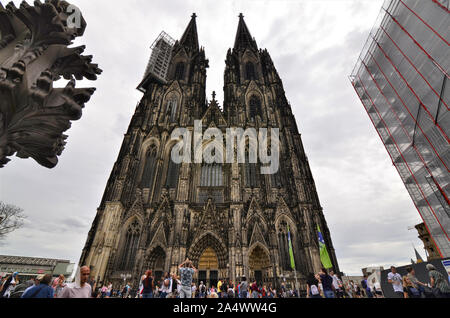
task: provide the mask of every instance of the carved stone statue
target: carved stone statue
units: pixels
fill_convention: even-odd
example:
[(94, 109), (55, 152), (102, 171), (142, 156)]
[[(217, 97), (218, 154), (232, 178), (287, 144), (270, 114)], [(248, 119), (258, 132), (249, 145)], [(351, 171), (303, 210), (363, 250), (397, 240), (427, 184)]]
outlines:
[[(75, 38), (84, 34), (86, 23), (78, 9), (64, 1), (48, 0), (44, 3), (34, 0), (34, 7), (23, 1), (18, 9), (12, 2), (5, 7), (0, 3), (0, 169), (10, 161), (9, 157), (17, 153), (17, 157), (26, 159), (31, 157), (41, 165), (53, 169), (58, 163), (58, 157), (63, 152), (67, 137), (63, 133), (71, 127), (71, 122), (81, 118), (82, 110), (94, 92), (96, 88), (75, 88), (75, 79), (80, 80), (84, 78), (96, 80), (101, 71), (96, 64), (92, 64), (92, 56), (82, 56), (85, 46), (69, 48)], [(62, 77), (69, 81), (65, 88), (53, 88), (53, 83)]]

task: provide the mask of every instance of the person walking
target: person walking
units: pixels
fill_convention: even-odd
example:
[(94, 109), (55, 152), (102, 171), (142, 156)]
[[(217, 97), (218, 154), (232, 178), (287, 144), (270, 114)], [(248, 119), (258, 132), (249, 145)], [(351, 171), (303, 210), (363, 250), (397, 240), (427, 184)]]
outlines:
[(48, 274), (47, 274), (41, 280), (39, 285), (36, 285), (26, 290), (21, 297), (22, 298), (54, 298), (54, 292), (53, 287), (49, 286), (52, 280), (52, 276)]
[(77, 272), (75, 278), (75, 283), (71, 285), (67, 285), (60, 294), (57, 298), (91, 298), (92, 294), (92, 287), (87, 282), (90, 276), (90, 268), (86, 266), (82, 266)]
[(426, 267), (427, 271), (428, 270), (431, 283), (431, 286), (434, 294), (436, 298), (450, 298), (450, 287), (449, 283), (447, 279), (443, 274), (436, 270), (436, 269), (433, 264), (428, 264)]
[(403, 280), (402, 276), (398, 273), (396, 268), (395, 266), (391, 266), (391, 272), (387, 275), (389, 285), (390, 284), (392, 284), (394, 292), (396, 296), (396, 298), (404, 298)]
[(180, 298), (192, 298), (192, 284), (193, 276), (197, 271), (192, 262), (187, 258), (184, 263), (180, 264), (179, 269), (181, 277), (181, 281)]

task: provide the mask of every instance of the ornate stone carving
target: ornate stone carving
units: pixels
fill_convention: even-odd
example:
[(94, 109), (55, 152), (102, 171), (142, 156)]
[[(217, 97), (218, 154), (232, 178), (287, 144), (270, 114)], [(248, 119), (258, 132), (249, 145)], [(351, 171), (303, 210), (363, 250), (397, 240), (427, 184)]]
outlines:
[[(94, 92), (96, 88), (75, 88), (75, 79), (80, 80), (84, 78), (94, 81), (101, 72), (96, 64), (92, 64), (92, 56), (82, 56), (85, 46), (67, 48), (76, 37), (83, 35), (87, 24), (80, 14), (74, 21), (78, 21), (80, 25), (70, 23), (71, 15), (80, 13), (72, 10), (68, 2), (56, 0), (48, 0), (43, 3), (35, 0), (33, 7), (23, 1), (18, 9), (11, 1), (5, 8), (0, 2), (0, 169), (10, 161), (9, 157), (15, 154), (20, 158), (32, 158), (44, 167), (53, 168), (58, 164), (58, 157), (63, 152), (67, 137), (63, 133), (71, 127), (71, 122), (81, 118), (82, 110)], [(53, 83), (62, 77), (69, 81), (65, 88), (53, 88)]]

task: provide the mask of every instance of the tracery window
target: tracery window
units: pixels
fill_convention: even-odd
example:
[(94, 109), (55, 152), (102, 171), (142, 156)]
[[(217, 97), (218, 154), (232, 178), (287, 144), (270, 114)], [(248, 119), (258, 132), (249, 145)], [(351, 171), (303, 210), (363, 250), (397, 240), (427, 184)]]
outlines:
[(122, 270), (129, 270), (133, 269), (135, 263), (138, 246), (139, 242), (140, 234), (140, 223), (135, 219), (130, 225), (127, 230), (125, 234), (125, 240), (122, 251), (121, 255), (119, 268)]
[[(291, 265), (289, 250), (288, 223), (287, 225), (286, 221), (282, 221), (279, 225), (278, 232), (279, 249), (280, 255), (281, 265), (283, 269), (284, 270), (288, 271), (292, 270)], [(292, 243), (294, 240), (293, 234), (294, 233), (290, 232), (291, 238)]]
[(223, 168), (222, 164), (212, 163), (214, 164), (204, 164), (202, 167), (201, 176), (201, 180), (200, 185), (203, 187), (222, 187), (223, 185)]
[(254, 188), (259, 186), (258, 173), (257, 174), (258, 165), (253, 163), (246, 163), (244, 166), (245, 171), (245, 175), (246, 187), (249, 188)]
[(177, 188), (178, 184), (180, 168), (181, 165), (179, 164), (174, 163), (172, 159), (170, 157), (168, 168), (166, 182), (166, 187), (169, 188), (174, 189), (172, 188)]
[(172, 98), (168, 101), (166, 109), (166, 111), (167, 116), (171, 117), (169, 119), (171, 123), (173, 123), (177, 121), (178, 102), (176, 98)]
[(261, 116), (262, 112), (261, 111), (261, 101), (257, 96), (253, 95), (250, 99), (249, 104), (250, 115), (250, 119), (254, 122), (257, 116)]
[(246, 65), (246, 79), (249, 80), (256, 80), (256, 73), (254, 64), (251, 62), (247, 62)]
[(155, 145), (152, 145), (148, 151), (147, 152), (144, 171), (142, 176), (141, 183), (142, 188), (152, 188), (154, 179), (155, 178), (157, 163), (157, 149)]
[(179, 62), (178, 64), (177, 62), (175, 73), (175, 80), (184, 80), (185, 74), (185, 67), (186, 69), (185, 63), (181, 62)]

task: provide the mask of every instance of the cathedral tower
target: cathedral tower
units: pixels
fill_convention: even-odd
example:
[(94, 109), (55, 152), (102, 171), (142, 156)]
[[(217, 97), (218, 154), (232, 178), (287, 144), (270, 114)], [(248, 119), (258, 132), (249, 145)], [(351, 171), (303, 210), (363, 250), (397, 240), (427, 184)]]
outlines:
[[(293, 283), (296, 275), (303, 284), (308, 273), (318, 271), (321, 266), (320, 260), (317, 227), (321, 227), (335, 270), (339, 270), (330, 235), (291, 107), (286, 98), (282, 82), (268, 51), (259, 49), (241, 14), (234, 47), (228, 51), (224, 79), (224, 106), (222, 110), (214, 95), (209, 103), (206, 98), (206, 70), (209, 66), (204, 49), (199, 46), (195, 13), (181, 39), (173, 44), (165, 78), (158, 78), (148, 73), (139, 86), (144, 95), (133, 117), (84, 248), (80, 264), (91, 266), (92, 272), (98, 281), (111, 281), (120, 286), (124, 274), (131, 274), (135, 283), (146, 269), (152, 269), (157, 279), (165, 272), (176, 272), (179, 264), (188, 256), (199, 270), (196, 279), (215, 285), (218, 279), (238, 279), (244, 275), (267, 284), (278, 285), (283, 280)], [(261, 163), (174, 163), (170, 157), (175, 143), (170, 137), (175, 128), (185, 128), (193, 133), (195, 120), (202, 120), (203, 130), (213, 127), (221, 130), (225, 136), (227, 128), (279, 128), (281, 169), (274, 175), (260, 174)], [(291, 237), (297, 273), (290, 266), (288, 231)]]

